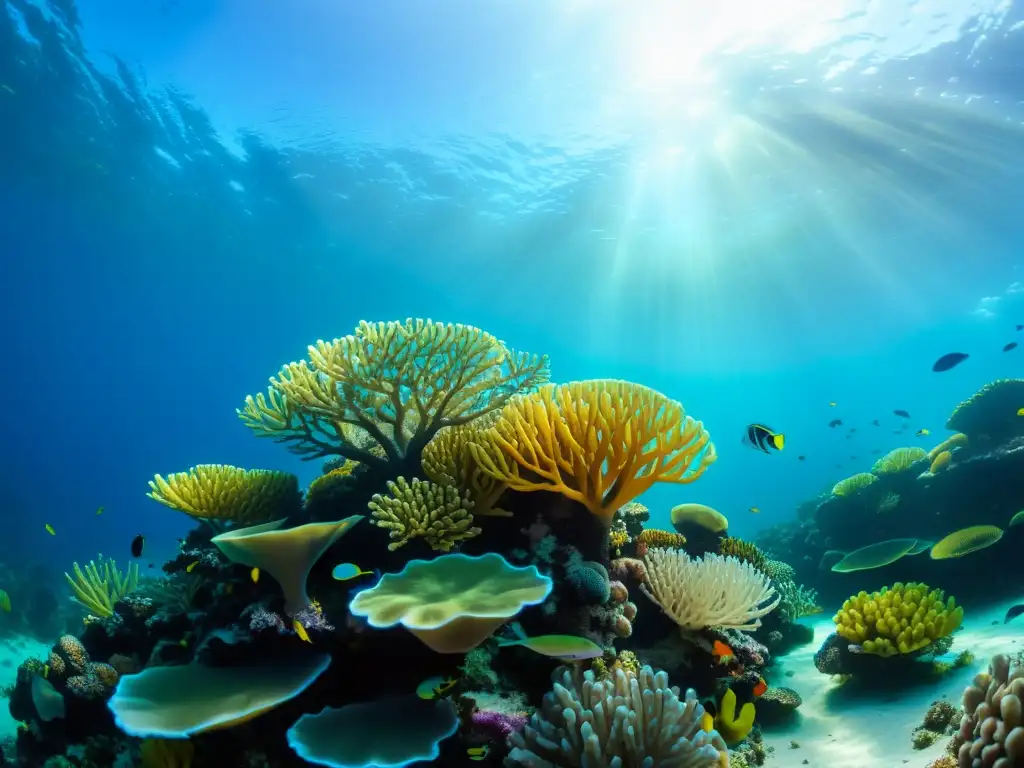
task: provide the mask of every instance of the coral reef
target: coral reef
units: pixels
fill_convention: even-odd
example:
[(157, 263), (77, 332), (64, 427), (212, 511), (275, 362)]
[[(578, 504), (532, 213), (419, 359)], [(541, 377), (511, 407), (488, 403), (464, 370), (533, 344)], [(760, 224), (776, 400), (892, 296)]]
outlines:
[(157, 474), (149, 484), (151, 489), (147, 496), (167, 506), (201, 519), (245, 525), (262, 523), (276, 517), (286, 517), (296, 514), (303, 504), (296, 477), (288, 473), (265, 470), (247, 470), (227, 465), (206, 464), (193, 467), (186, 472), (174, 473), (165, 478)]
[(372, 523), (389, 531), (391, 542), (387, 547), (394, 550), (408, 543), (411, 538), (422, 537), (434, 551), (449, 552), (456, 543), (480, 534), (481, 529), (472, 525), (474, 504), (470, 499), (468, 491), (461, 495), (459, 489), (453, 485), (442, 486), (414, 479), (410, 482), (400, 476), (396, 481), (387, 483), (388, 492), (387, 496), (375, 494), (369, 505), (373, 518)]
[(1001, 654), (993, 657), (987, 672), (978, 673), (972, 684), (964, 692), (962, 702), (964, 714), (952, 746), (953, 752), (957, 755), (960, 768), (971, 768), (976, 765), (1014, 768), (1024, 763), (1024, 719), (1022, 715), (1022, 701), (1024, 697), (1024, 667), (1019, 660)]

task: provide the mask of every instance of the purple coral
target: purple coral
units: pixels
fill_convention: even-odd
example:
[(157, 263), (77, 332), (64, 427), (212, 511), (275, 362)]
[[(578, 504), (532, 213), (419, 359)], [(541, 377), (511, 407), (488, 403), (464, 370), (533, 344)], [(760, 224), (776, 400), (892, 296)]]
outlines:
[(500, 712), (487, 710), (480, 710), (473, 713), (472, 718), (472, 727), (491, 741), (502, 741), (514, 732), (521, 730), (526, 726), (528, 718), (524, 714), (514, 713), (508, 714)]

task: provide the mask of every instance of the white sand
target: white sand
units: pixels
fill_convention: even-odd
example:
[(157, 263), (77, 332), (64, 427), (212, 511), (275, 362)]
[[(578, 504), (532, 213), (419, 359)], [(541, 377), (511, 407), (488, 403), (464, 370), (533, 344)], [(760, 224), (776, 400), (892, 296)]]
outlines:
[[(780, 658), (769, 680), (769, 684), (792, 688), (804, 699), (793, 725), (764, 729), (765, 744), (775, 748), (775, 756), (766, 764), (771, 768), (796, 768), (802, 765), (820, 768), (899, 768), (904, 765), (914, 768), (923, 768), (944, 752), (945, 739), (924, 750), (913, 750), (911, 731), (920, 725), (930, 702), (944, 698), (958, 707), (962, 691), (977, 672), (986, 668), (993, 654), (1024, 649), (1024, 616), (1004, 626), (1005, 613), (1011, 602), (984, 610), (967, 612), (962, 630), (958, 632), (949, 659), (963, 650), (969, 650), (977, 657), (970, 667), (953, 671), (934, 681), (901, 689), (875, 690), (854, 681), (841, 685), (814, 668), (813, 655), (834, 628), (831, 618), (819, 618), (810, 624), (815, 630), (814, 642)], [(799, 748), (791, 749), (791, 741), (797, 741)]]
[[(49, 646), (30, 638), (19, 636), (0, 638), (0, 686), (6, 687), (14, 684), (17, 676), (17, 668), (26, 658), (31, 657), (45, 659), (49, 653)], [(0, 741), (15, 737), (19, 723), (11, 717), (9, 710), (9, 701), (5, 698), (0, 701)]]

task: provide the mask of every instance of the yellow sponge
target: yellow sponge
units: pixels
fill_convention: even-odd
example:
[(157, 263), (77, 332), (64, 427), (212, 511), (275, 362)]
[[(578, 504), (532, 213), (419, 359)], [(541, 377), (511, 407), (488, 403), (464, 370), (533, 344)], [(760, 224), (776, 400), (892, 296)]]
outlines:
[(963, 608), (957, 606), (953, 597), (946, 600), (942, 590), (932, 590), (923, 583), (898, 583), (870, 594), (862, 591), (848, 599), (834, 618), (838, 634), (848, 640), (861, 646), (863, 652), (884, 657), (915, 652), (950, 634), (960, 626), (963, 618)]

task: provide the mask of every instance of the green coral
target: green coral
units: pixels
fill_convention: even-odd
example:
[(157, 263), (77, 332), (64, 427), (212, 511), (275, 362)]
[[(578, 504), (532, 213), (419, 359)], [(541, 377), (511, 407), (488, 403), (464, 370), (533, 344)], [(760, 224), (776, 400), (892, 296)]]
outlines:
[(872, 474), (881, 475), (894, 474), (908, 470), (916, 463), (927, 457), (927, 451), (923, 448), (915, 446), (897, 448), (891, 451), (877, 461), (872, 468)]
[(125, 572), (120, 572), (114, 559), (105, 559), (100, 554), (98, 563), (92, 560), (82, 569), (77, 562), (73, 563), (74, 576), (65, 573), (66, 579), (74, 592), (73, 600), (88, 609), (92, 615), (103, 618), (112, 616), (117, 602), (136, 589), (138, 582), (138, 564), (133, 562), (129, 565)]
[(874, 474), (862, 472), (842, 480), (835, 484), (832, 490), (832, 495), (840, 497), (852, 495), (872, 484), (878, 479)]

